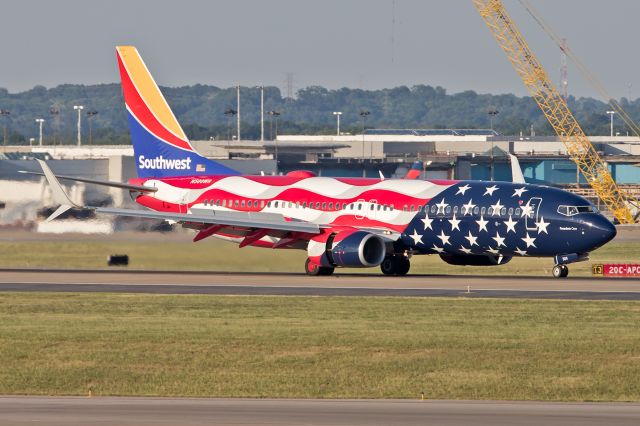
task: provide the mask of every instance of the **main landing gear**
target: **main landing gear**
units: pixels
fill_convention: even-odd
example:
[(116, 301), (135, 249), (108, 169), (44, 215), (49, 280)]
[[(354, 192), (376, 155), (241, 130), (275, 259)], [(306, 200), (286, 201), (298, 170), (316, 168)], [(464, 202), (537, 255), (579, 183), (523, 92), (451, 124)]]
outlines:
[(315, 263), (312, 263), (308, 257), (305, 263), (305, 270), (307, 275), (314, 276), (327, 276), (332, 275), (334, 271), (334, 267), (328, 267), (320, 266)]
[(553, 276), (556, 278), (564, 278), (568, 276), (569, 270), (567, 265), (563, 264), (558, 264), (553, 267), (552, 272)]
[(405, 256), (401, 255), (393, 255), (385, 258), (380, 265), (381, 270), (384, 275), (406, 275), (409, 271), (410, 267), (410, 263), (409, 259)]

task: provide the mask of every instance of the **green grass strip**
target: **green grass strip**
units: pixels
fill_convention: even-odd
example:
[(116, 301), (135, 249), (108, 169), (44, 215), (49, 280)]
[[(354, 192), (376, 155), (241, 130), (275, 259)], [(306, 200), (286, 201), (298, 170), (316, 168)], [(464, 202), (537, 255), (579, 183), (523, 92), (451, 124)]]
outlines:
[(636, 302), (406, 298), (205, 296), (24, 293), (0, 293), (0, 394), (85, 395), (91, 386), (94, 395), (342, 398), (417, 398), (423, 390), (428, 398), (589, 401), (640, 401), (640, 304)]

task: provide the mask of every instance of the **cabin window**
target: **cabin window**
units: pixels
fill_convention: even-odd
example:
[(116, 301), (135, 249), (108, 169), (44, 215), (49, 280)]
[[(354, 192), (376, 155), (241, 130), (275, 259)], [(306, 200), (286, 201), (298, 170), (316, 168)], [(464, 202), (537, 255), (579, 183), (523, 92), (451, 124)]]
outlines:
[(203, 203), (205, 206), (208, 205), (208, 201), (206, 198), (203, 202)]
[(483, 216), (486, 212), (486, 207), (482, 207), (481, 209), (481, 213)]
[(454, 214), (457, 214), (458, 212), (458, 206), (455, 206), (453, 210)]
[(391, 204), (390, 207), (391, 210), (394, 210), (395, 206), (394, 208), (394, 204)]
[(302, 202), (302, 208), (306, 208), (306, 201), (304, 202)]
[(362, 210), (362, 203), (358, 203), (358, 210)]
[(349, 209), (352, 210), (354, 209), (354, 205), (352, 204), (350, 204)]
[(265, 202), (266, 201), (262, 200), (260, 202), (260, 208), (264, 208), (265, 204)]
[(502, 216), (506, 216), (507, 209), (503, 207), (500, 211), (500, 215)]
[(415, 206), (413, 205), (410, 206), (410, 211), (413, 212), (415, 211)]
[(382, 206), (383, 205), (378, 204), (377, 209), (379, 212), (381, 210)]
[(478, 215), (478, 214), (480, 210), (478, 206), (477, 206), (473, 209), (473, 213), (476, 215)]
[(436, 213), (436, 209), (437, 209), (435, 205), (432, 205), (431, 208), (431, 213), (434, 214)]
[(274, 202), (274, 207), (277, 208), (278, 208), (279, 204), (279, 202), (277, 201)]
[(291, 202), (289, 202), (288, 205), (289, 208), (292, 208), (293, 207), (293, 203)]
[(296, 208), (300, 208), (300, 202), (296, 202)]
[(493, 215), (493, 211), (494, 211), (493, 207), (489, 207), (487, 211), (488, 215)]
[(322, 209), (325, 210), (326, 210), (327, 204), (328, 203), (324, 202), (322, 204)]
[(446, 209), (446, 214), (448, 215), (451, 211), (451, 206), (447, 206)]
[(241, 207), (244, 208), (245, 206), (245, 200), (242, 200), (241, 203)]
[(513, 215), (513, 208), (509, 208), (508, 212), (509, 216)]
[(329, 208), (329, 210), (333, 210), (333, 204), (331, 201), (328, 206)]
[(422, 212), (423, 207), (424, 206), (420, 205), (418, 207), (418, 212)]
[(234, 203), (235, 207), (239, 207), (239, 200), (235, 199), (237, 200), (234, 200)]
[(521, 209), (520, 208), (516, 208), (515, 213), (516, 216), (520, 216), (521, 212)]
[(408, 206), (406, 205), (403, 206), (403, 211), (407, 212), (406, 211), (408, 210)]

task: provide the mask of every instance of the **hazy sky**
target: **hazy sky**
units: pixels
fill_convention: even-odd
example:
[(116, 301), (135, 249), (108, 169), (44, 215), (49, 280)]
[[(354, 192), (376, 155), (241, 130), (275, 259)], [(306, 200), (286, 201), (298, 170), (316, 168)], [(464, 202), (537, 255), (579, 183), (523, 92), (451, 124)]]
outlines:
[[(160, 85), (174, 86), (201, 83), (225, 87), (236, 85), (274, 85), (284, 89), (287, 71), (294, 73), (294, 89), (318, 84), (328, 87), (380, 88), (401, 85), (427, 84), (444, 86), (450, 93), (470, 89), (480, 92), (525, 94), (525, 89), (469, 0), (395, 0), (395, 31), (392, 22), (392, 0), (271, 0), (267, 1), (247, 0), (208, 1), (188, 0), (46, 0), (3, 0), (2, 5), (0, 86), (13, 92), (25, 90), (39, 84), (49, 87), (62, 83), (103, 83), (119, 81), (115, 59), (114, 45), (135, 44)], [(640, 97), (640, 55), (636, 54), (637, 23), (640, 13), (640, 0), (530, 0), (557, 32), (567, 39), (573, 50), (602, 81), (614, 96)], [(505, 0), (505, 5), (557, 85), (559, 78), (560, 55), (558, 50), (516, 0)], [(579, 96), (596, 94), (570, 63), (569, 68), (569, 93)]]

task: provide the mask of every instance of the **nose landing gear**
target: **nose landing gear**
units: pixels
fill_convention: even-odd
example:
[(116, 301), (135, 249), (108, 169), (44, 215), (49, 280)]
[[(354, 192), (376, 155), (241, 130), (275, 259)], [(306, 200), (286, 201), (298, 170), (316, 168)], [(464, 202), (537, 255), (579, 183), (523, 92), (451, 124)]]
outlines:
[(568, 276), (569, 270), (567, 265), (561, 264), (560, 264), (553, 266), (552, 273), (555, 278), (564, 278)]
[(569, 271), (567, 265), (571, 263), (580, 262), (589, 260), (589, 253), (570, 253), (568, 254), (557, 255), (554, 257), (555, 265), (552, 270), (552, 273), (555, 278), (564, 278), (568, 276)]

